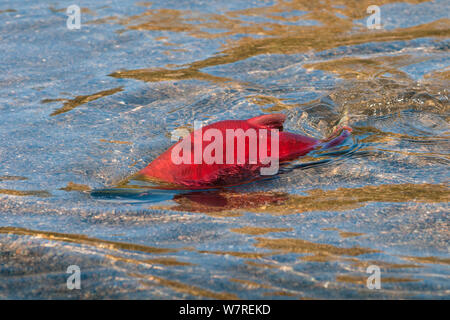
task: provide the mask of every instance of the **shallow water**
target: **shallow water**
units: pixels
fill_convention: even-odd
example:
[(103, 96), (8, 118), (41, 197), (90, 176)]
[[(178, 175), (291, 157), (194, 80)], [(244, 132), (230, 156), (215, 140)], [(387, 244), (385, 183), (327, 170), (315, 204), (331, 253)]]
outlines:
[[(380, 1), (382, 30), (368, 30), (365, 23), (369, 1), (153, 1), (149, 3), (128, 0), (76, 1), (81, 8), (81, 30), (67, 30), (65, 9), (74, 1), (53, 2), (24, 0), (0, 2), (0, 262), (0, 298), (247, 298), (288, 299), (311, 298), (450, 298), (449, 218), (449, 64), (449, 1)], [(210, 122), (227, 119), (243, 119), (273, 111), (287, 114), (285, 130), (324, 138), (339, 124), (353, 127), (353, 136), (332, 153), (315, 152), (292, 163), (277, 177), (229, 189), (194, 192), (137, 188), (115, 189), (116, 184), (136, 172), (169, 147), (172, 129), (190, 127), (195, 120)], [(71, 264), (80, 266), (82, 290), (67, 290), (67, 269)], [(368, 290), (366, 267), (377, 264), (381, 270), (381, 290)]]

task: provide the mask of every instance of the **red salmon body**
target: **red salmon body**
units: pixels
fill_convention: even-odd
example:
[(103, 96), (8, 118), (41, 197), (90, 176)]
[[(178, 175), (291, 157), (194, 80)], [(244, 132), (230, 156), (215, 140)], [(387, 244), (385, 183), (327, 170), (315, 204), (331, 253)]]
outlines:
[(138, 173), (140, 178), (166, 183), (188, 189), (203, 189), (237, 185), (254, 180), (266, 175), (276, 174), (278, 170), (278, 164), (295, 159), (306, 154), (319, 146), (330, 147), (339, 144), (349, 135), (352, 129), (345, 127), (324, 141), (292, 133), (282, 131), (286, 116), (282, 114), (261, 115), (247, 120), (225, 120), (208, 125), (194, 131), (171, 147)]

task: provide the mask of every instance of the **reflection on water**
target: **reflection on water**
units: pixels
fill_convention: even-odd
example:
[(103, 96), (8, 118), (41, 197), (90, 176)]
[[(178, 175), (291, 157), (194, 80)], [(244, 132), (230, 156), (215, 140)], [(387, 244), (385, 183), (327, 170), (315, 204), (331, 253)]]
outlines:
[[(450, 30), (448, 26), (448, 18), (417, 26), (386, 31), (374, 32), (369, 32), (362, 26), (358, 26), (358, 32), (351, 32), (355, 27), (354, 20), (365, 18), (365, 10), (372, 2), (364, 1), (353, 2), (350, 7), (345, 1), (323, 1), (312, 5), (309, 1), (298, 0), (289, 2), (280, 1), (272, 6), (267, 6), (229, 12), (225, 14), (215, 14), (199, 16), (191, 11), (150, 9), (139, 15), (124, 19), (120, 22), (132, 30), (151, 30), (181, 32), (186, 32), (195, 37), (205, 38), (230, 37), (220, 54), (192, 63), (188, 66), (172, 70), (157, 69), (123, 70), (112, 74), (112, 76), (123, 78), (131, 78), (147, 81), (176, 80), (195, 78), (201, 80), (208, 80), (208, 76), (198, 70), (200, 69), (239, 61), (263, 54), (289, 54), (305, 52), (311, 50), (325, 50), (343, 46), (356, 45), (373, 41), (384, 41), (407, 40), (423, 37), (448, 37)], [(292, 25), (283, 23), (291, 18), (283, 17), (283, 13), (288, 13), (294, 10), (308, 12), (299, 18), (295, 17), (301, 21), (317, 21), (319, 25), (307, 26), (301, 23)], [(276, 17), (278, 21), (274, 23), (241, 20), (241, 17), (253, 17), (251, 16)], [(223, 33), (211, 33), (203, 30), (210, 29), (225, 29)], [(248, 36), (236, 39), (232, 38), (243, 33)], [(415, 4), (425, 1), (410, 1)], [(383, 1), (384, 4), (396, 1)], [(343, 8), (336, 9), (340, 4)]]
[(24, 191), (18, 190), (4, 189), (0, 189), (0, 194), (3, 194), (17, 196), (30, 196), (45, 197), (49, 197), (50, 195), (50, 193), (46, 191), (42, 190), (28, 190)]
[(308, 253), (319, 254), (324, 253), (334, 255), (338, 255), (357, 256), (374, 252), (377, 251), (364, 248), (357, 247), (351, 248), (341, 248), (326, 244), (321, 244), (313, 243), (308, 241), (297, 239), (278, 239), (256, 238), (257, 242), (255, 246), (269, 249), (274, 250), (279, 250), (283, 252), (302, 253)]
[[(448, 86), (450, 80), (448, 0), (379, 1), (383, 30), (369, 30), (364, 23), (370, 1), (323, 1), (199, 2), (194, 0), (142, 2), (101, 0), (94, 3), (82, 0), (82, 29), (66, 30), (66, 0), (52, 6), (21, 1), (1, 6), (0, 38), (8, 42), (2, 53), (0, 103), (0, 298), (105, 298), (208, 299), (267, 298), (298, 299), (321, 298), (449, 298), (449, 268), (448, 174), (450, 142)], [(191, 129), (194, 119), (210, 122), (228, 119), (246, 119), (261, 113), (283, 112), (287, 115), (286, 130), (323, 138), (341, 124), (353, 127), (352, 138), (333, 150), (317, 150), (285, 166), (276, 177), (232, 188), (192, 192), (137, 179), (135, 174), (170, 146), (170, 132), (178, 127)], [(69, 293), (65, 287), (68, 265), (80, 265), (84, 290)], [(382, 290), (370, 290), (365, 287), (369, 265), (381, 267)], [(37, 32), (30, 33), (30, 24)]]
[[(363, 206), (369, 202), (406, 202), (411, 201), (415, 202), (444, 203), (450, 201), (450, 189), (444, 185), (431, 185), (425, 184), (419, 185), (406, 184), (402, 185), (392, 185), (366, 186), (362, 188), (342, 188), (326, 191), (318, 189), (307, 191), (307, 196), (290, 195), (285, 193), (262, 192), (252, 193), (239, 193), (230, 191), (196, 192), (174, 195), (173, 200), (177, 205), (163, 208), (171, 210), (194, 212), (201, 212), (209, 214), (218, 214), (222, 212), (229, 215), (233, 212), (266, 212), (272, 214), (294, 214), (315, 211), (332, 211), (353, 209)], [(357, 233), (347, 233), (343, 236), (360, 235)]]
[(242, 228), (238, 228), (230, 229), (230, 231), (238, 233), (246, 234), (251, 235), (262, 235), (268, 233), (275, 232), (292, 231), (292, 229), (286, 228), (271, 228), (251, 227), (240, 227)]
[(59, 101), (64, 101), (63, 107), (60, 108), (51, 113), (51, 116), (55, 116), (64, 113), (68, 112), (79, 106), (87, 103), (101, 98), (107, 96), (114, 94), (123, 90), (122, 87), (102, 91), (89, 95), (78, 96), (73, 99), (66, 100), (64, 99), (46, 99), (42, 100), (42, 103), (47, 103)]
[(151, 253), (162, 253), (175, 251), (176, 250), (170, 249), (152, 247), (130, 243), (119, 242), (102, 240), (100, 239), (93, 239), (89, 237), (82, 235), (62, 234), (64, 233), (49, 232), (30, 230), (20, 228), (8, 227), (0, 227), (0, 233), (11, 233), (21, 235), (33, 235), (38, 236), (42, 238), (46, 238), (57, 241), (80, 243), (81, 244), (87, 244), (97, 246), (103, 246), (116, 250), (118, 249), (127, 250), (139, 251)]
[[(367, 277), (356, 276), (346, 275), (339, 275), (336, 277), (336, 281), (341, 282), (345, 282), (357, 284), (361, 285), (365, 285), (367, 282)], [(419, 279), (405, 278), (383, 278), (383, 282), (388, 283), (390, 283), (395, 282), (393, 283), (402, 282), (411, 282), (420, 281)]]
[(132, 276), (143, 279), (142, 283), (147, 286), (149, 285), (148, 282), (151, 282), (149, 290), (153, 289), (151, 286), (155, 283), (158, 285), (170, 288), (175, 291), (187, 294), (198, 298), (221, 299), (230, 300), (237, 299), (237, 296), (232, 294), (212, 292), (195, 286), (189, 285), (184, 284), (179, 282), (158, 277), (152, 276), (146, 276), (134, 274), (129, 274)]

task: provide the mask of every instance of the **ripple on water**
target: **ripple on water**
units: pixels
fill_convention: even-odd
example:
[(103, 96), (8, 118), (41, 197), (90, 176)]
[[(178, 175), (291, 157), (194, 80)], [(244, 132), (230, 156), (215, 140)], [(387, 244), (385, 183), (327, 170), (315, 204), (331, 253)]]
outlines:
[[(256, 4), (239, 1), (203, 3), (189, 0), (180, 9), (179, 2), (153, 1), (151, 6), (127, 1), (100, 1), (82, 6), (83, 28), (67, 32), (65, 8), (20, 1), (1, 9), (0, 38), (10, 40), (2, 55), (0, 98), (0, 298), (110, 298), (207, 299), (264, 298), (448, 298), (448, 231), (449, 99), (448, 18), (437, 13), (449, 12), (447, 1), (408, 0), (404, 3), (388, 0), (380, 2), (386, 25), (385, 30), (368, 30), (363, 24), (371, 1), (280, 1)], [(177, 128), (191, 129), (194, 120), (210, 122), (228, 119), (247, 119), (257, 114), (279, 112), (287, 114), (285, 130), (321, 138), (328, 136), (338, 125), (352, 126), (352, 138), (333, 150), (318, 150), (283, 167), (279, 176), (232, 188), (202, 191), (164, 189), (135, 180), (122, 183), (170, 146), (170, 133)], [(83, 272), (83, 290), (66, 291), (67, 265), (78, 264)], [(364, 286), (369, 265), (378, 265), (382, 272), (382, 290), (369, 290)]]

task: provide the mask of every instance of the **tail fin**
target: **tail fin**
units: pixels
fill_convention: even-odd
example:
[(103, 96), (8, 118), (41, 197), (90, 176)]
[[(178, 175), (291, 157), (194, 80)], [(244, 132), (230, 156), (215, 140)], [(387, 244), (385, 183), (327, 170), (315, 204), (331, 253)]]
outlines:
[(330, 148), (340, 144), (341, 143), (351, 135), (352, 130), (350, 127), (344, 126), (340, 127), (333, 132), (329, 137), (321, 141), (322, 143), (322, 147), (325, 148)]

